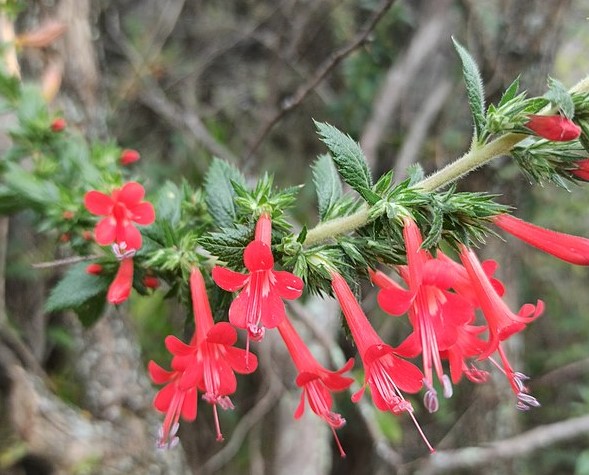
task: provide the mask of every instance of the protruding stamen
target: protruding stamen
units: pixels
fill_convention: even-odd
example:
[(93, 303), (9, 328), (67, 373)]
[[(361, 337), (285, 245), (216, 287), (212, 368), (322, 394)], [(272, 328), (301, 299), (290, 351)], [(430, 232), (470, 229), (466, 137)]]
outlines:
[(471, 367), (464, 370), (464, 373), (468, 379), (472, 382), (477, 383), (484, 383), (488, 381), (489, 375), (487, 371), (482, 370), (471, 364)]
[(113, 243), (111, 247), (113, 252), (118, 260), (120, 261), (124, 259), (133, 257), (136, 253), (136, 249), (127, 249), (127, 244), (123, 241), (119, 243)]
[(427, 389), (426, 394), (425, 392), (423, 400), (425, 408), (431, 413), (436, 412), (439, 408), (439, 404), (437, 395), (437, 391), (431, 385), (428, 381), (424, 379), (424, 384)]
[[(344, 450), (338, 437), (334, 427), (330, 425), (333, 435), (341, 457), (344, 458), (346, 457), (346, 454)], [(344, 422), (345, 424), (345, 419)]]
[(445, 398), (451, 398), (453, 394), (453, 387), (450, 378), (445, 374), (443, 374), (441, 382), (442, 382), (443, 390), (443, 394)]
[(541, 404), (538, 401), (534, 396), (522, 392), (517, 395), (517, 397), (519, 401), (532, 407), (540, 407)]
[(217, 441), (221, 442), (224, 440), (223, 436), (221, 432), (219, 419), (218, 417), (217, 406), (215, 403), (213, 406), (213, 410), (215, 422), (215, 426), (217, 434), (216, 439)]

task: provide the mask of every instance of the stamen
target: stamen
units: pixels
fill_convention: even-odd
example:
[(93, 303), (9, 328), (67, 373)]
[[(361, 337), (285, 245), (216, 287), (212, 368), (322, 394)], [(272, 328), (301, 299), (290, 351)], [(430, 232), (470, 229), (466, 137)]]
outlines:
[(453, 394), (453, 387), (450, 378), (445, 374), (443, 374), (442, 379), (443, 393), (445, 398), (451, 398)]
[(439, 404), (437, 395), (437, 391), (431, 385), (428, 381), (424, 379), (424, 384), (427, 389), (423, 399), (425, 408), (431, 413), (436, 412), (439, 408)]
[(215, 426), (217, 434), (216, 440), (220, 442), (224, 441), (223, 434), (222, 436), (218, 415), (217, 408), (216, 404), (213, 404), (213, 410), (215, 422)]
[(335, 430), (333, 426), (330, 426), (334, 437), (341, 457), (345, 459), (346, 455), (345, 451), (344, 451), (340, 441)]

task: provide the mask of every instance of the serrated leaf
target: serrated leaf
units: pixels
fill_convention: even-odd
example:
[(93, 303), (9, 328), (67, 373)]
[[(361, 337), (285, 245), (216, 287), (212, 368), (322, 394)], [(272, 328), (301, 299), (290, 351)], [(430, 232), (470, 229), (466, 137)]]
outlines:
[(459, 43), (453, 37), (452, 39), (456, 50), (460, 57), (463, 68), (463, 74), (467, 91), (468, 100), (473, 117), (475, 132), (475, 136), (478, 142), (483, 136), (485, 121), (485, 112), (483, 82), (478, 67), (475, 61), (468, 51)]
[(315, 121), (321, 139), (327, 146), (331, 152), (333, 160), (339, 173), (344, 181), (366, 199), (367, 195), (366, 190), (371, 190), (373, 183), (372, 177), (364, 154), (361, 149), (359, 144), (350, 137), (329, 124)]
[(248, 243), (253, 239), (253, 230), (246, 226), (241, 225), (234, 228), (224, 228), (217, 232), (210, 233), (201, 237), (198, 241), (207, 251), (232, 267), (237, 267), (243, 264), (243, 252)]
[(316, 190), (318, 201), (318, 207), (320, 220), (323, 221), (341, 197), (343, 192), (341, 182), (339, 176), (330, 156), (325, 154), (319, 156), (312, 166), (313, 178)]
[(505, 91), (502, 96), (497, 107), (501, 107), (516, 97), (519, 89), (520, 82), (519, 75), (510, 85)]
[(417, 163), (410, 166), (406, 169), (406, 174), (409, 179), (409, 186), (415, 185), (421, 181), (425, 178), (425, 172), (420, 164)]
[(549, 91), (543, 96), (548, 100), (556, 107), (558, 107), (567, 118), (571, 119), (574, 115), (574, 104), (571, 95), (560, 81), (549, 77), (548, 80)]
[(169, 181), (167, 181), (160, 190), (155, 201), (155, 206), (156, 216), (158, 220), (169, 222), (172, 226), (177, 224), (180, 218), (181, 210), (182, 194), (177, 185)]
[(242, 186), (246, 183), (244, 178), (237, 168), (225, 161), (215, 157), (206, 174), (204, 186), (205, 194), (205, 199), (209, 212), (216, 224), (220, 227), (227, 227), (232, 225), (236, 219), (236, 213), (234, 201), (235, 191), (232, 182), (239, 184)]
[(53, 288), (45, 305), (45, 310), (48, 312), (66, 309), (74, 309), (81, 306), (90, 299), (106, 291), (111, 280), (106, 276), (99, 275), (99, 276), (88, 274), (85, 270), (89, 263), (81, 263), (71, 267), (59, 283)]

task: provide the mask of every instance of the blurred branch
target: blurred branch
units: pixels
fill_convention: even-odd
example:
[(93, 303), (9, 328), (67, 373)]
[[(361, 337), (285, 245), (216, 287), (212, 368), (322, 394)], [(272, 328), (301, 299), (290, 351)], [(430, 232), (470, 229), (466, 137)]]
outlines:
[(417, 156), (423, 145), (428, 132), (430, 128), (446, 101), (452, 87), (452, 82), (448, 79), (440, 81), (426, 99), (423, 107), (413, 121), (394, 164), (395, 176), (397, 181), (402, 181), (405, 177), (405, 170), (417, 160)]
[[(110, 35), (128, 59), (140, 84), (140, 91), (139, 95), (141, 102), (163, 118), (173, 127), (190, 132), (199, 143), (212, 154), (231, 162), (236, 163), (238, 158), (228, 149), (214, 138), (208, 131), (201, 118), (193, 111), (186, 110), (170, 100), (155, 80), (149, 76), (149, 58), (144, 58), (131, 44), (121, 31), (118, 19), (111, 16), (107, 22), (107, 29)], [(174, 24), (180, 14), (181, 8), (177, 8)], [(160, 49), (163, 42), (160, 38)], [(165, 31), (171, 31), (169, 27)], [(153, 57), (152, 51), (149, 57)]]
[(90, 260), (96, 259), (100, 257), (100, 255), (96, 254), (95, 255), (79, 256), (75, 256), (56, 260), (36, 263), (33, 263), (32, 266), (35, 269), (53, 268), (63, 266), (74, 264)]
[(469, 447), (461, 449), (438, 452), (428, 458), (419, 471), (419, 475), (431, 475), (446, 472), (455, 473), (456, 470), (479, 467), (502, 460), (512, 459), (519, 456), (525, 456), (537, 450), (589, 433), (589, 416), (582, 416), (565, 421), (541, 426), (523, 433), (517, 436), (493, 443), (486, 447)]
[(360, 141), (361, 145), (368, 162), (373, 167), (376, 163), (378, 149), (383, 140), (395, 110), (422, 65), (435, 49), (436, 45), (440, 43), (440, 37), (445, 33), (447, 20), (447, 1), (442, 1), (431, 13), (429, 18), (416, 32), (404, 56), (399, 60), (395, 62), (388, 72), (381, 88), (374, 100), (373, 104), (372, 113), (365, 126)]
[(376, 26), (379, 21), (393, 4), (397, 0), (383, 0), (379, 6), (350, 43), (332, 53), (317, 69), (315, 73), (308, 81), (301, 85), (292, 96), (288, 98), (281, 104), (280, 108), (260, 129), (246, 154), (247, 161), (257, 150), (266, 137), (276, 124), (289, 112), (298, 106), (335, 67), (344, 59), (367, 41), (370, 34)]

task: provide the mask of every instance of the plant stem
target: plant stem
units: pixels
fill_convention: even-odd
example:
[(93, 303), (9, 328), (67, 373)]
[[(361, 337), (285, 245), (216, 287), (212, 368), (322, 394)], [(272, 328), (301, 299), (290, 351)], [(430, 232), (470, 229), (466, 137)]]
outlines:
[[(473, 146), (470, 151), (460, 158), (444, 167), (415, 185), (415, 188), (420, 188), (426, 191), (434, 191), (451, 183), (495, 158), (507, 153), (518, 143), (528, 136), (524, 134), (508, 133), (482, 146), (477, 147)], [(356, 212), (350, 215), (321, 223), (309, 231), (303, 245), (311, 245), (352, 231), (366, 224), (369, 218), (369, 208), (365, 205)], [(589, 75), (573, 87), (570, 91), (577, 93), (589, 92)]]

